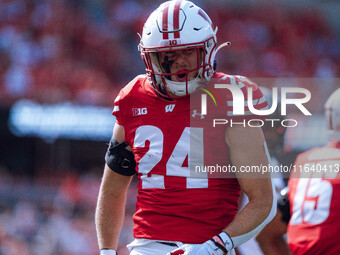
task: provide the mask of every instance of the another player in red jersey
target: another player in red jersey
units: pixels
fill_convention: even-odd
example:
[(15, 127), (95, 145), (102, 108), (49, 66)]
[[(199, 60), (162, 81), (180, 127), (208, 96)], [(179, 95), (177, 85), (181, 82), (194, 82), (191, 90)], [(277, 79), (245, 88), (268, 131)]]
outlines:
[[(246, 121), (255, 117), (251, 112), (250, 103), (258, 110), (266, 107), (267, 103), (256, 84), (244, 77), (215, 72), (216, 32), (208, 15), (200, 8), (188, 1), (170, 1), (164, 3), (150, 15), (144, 26), (139, 49), (142, 58), (146, 66), (146, 75), (138, 76), (122, 89), (115, 100), (113, 113), (116, 117), (116, 123), (106, 156), (106, 163), (96, 211), (96, 223), (98, 239), (101, 255), (116, 254), (119, 236), (123, 221), (126, 196), (126, 192), (133, 175), (137, 174), (139, 179), (136, 211), (133, 217), (135, 239), (128, 247), (132, 254), (222, 254), (233, 254), (233, 248), (246, 241), (260, 231), (275, 215), (276, 203), (269, 174), (254, 175), (250, 176), (239, 173), (240, 167), (268, 165), (263, 134), (260, 127), (246, 125)], [(241, 104), (244, 115), (233, 115), (234, 105), (232, 90), (215, 89), (214, 83), (233, 86), (246, 100)], [(205, 103), (209, 113), (204, 114), (202, 100), (204, 94), (212, 92), (221, 106), (216, 108), (212, 100)], [(241, 189), (248, 195), (250, 201), (237, 216), (239, 194)], [(232, 125), (213, 125), (213, 119), (223, 117), (224, 123), (235, 123)], [(238, 171), (226, 173), (217, 169), (232, 167)], [(251, 93), (251, 101), (247, 101), (248, 93)], [(218, 173), (212, 174), (212, 169)]]
[(287, 231), (289, 247), (293, 254), (322, 254), (333, 255), (340, 254), (340, 246), (339, 239), (337, 238), (340, 227), (340, 168), (340, 88), (331, 95), (326, 103), (325, 108), (325, 112), (331, 140), (329, 144), (323, 147), (314, 149), (301, 154), (297, 159), (295, 166), (302, 169), (302, 173), (298, 171), (292, 173), (289, 183), (289, 196), (291, 215)]
[[(295, 168), (291, 173), (288, 185), (288, 194), (287, 198), (280, 207), (283, 218), (277, 216), (260, 234), (262, 242), (262, 247), (266, 254), (274, 255), (277, 254), (289, 254), (288, 248), (284, 248), (282, 234), (287, 231), (289, 249), (293, 255), (317, 255), (322, 254), (333, 255), (340, 254), (340, 247), (339, 238), (337, 238), (340, 227), (340, 173), (340, 89), (337, 89), (330, 97), (326, 103), (325, 108), (325, 113), (331, 142), (328, 145), (310, 150), (300, 154), (295, 163)], [(291, 214), (287, 216), (287, 211)]]

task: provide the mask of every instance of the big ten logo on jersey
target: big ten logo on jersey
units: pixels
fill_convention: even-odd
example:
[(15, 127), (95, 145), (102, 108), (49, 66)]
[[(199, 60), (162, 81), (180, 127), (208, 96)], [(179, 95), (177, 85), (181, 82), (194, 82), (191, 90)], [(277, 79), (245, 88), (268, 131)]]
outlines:
[(147, 108), (132, 108), (132, 112), (133, 116), (146, 115), (147, 113)]

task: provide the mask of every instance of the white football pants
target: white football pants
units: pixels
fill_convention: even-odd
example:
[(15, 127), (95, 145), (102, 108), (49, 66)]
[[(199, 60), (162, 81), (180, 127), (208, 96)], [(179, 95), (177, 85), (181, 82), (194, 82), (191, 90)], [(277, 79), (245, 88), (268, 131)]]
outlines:
[[(156, 240), (142, 239), (136, 239), (126, 247), (130, 250), (130, 255), (165, 255), (183, 245), (185, 245), (181, 242), (165, 241)], [(233, 250), (228, 253), (228, 255), (235, 255), (235, 251)]]

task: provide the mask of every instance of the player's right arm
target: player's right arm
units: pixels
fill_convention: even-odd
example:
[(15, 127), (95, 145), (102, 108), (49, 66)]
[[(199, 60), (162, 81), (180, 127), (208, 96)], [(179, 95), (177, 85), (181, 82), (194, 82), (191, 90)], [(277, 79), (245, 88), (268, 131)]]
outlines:
[[(96, 227), (98, 243), (100, 249), (110, 249), (117, 250), (118, 245), (118, 241), (124, 218), (124, 213), (126, 201), (126, 194), (133, 175), (124, 175), (119, 172), (123, 169), (117, 169), (112, 162), (109, 161), (107, 153), (105, 167), (98, 198), (95, 216)], [(113, 133), (113, 137), (120, 145), (124, 140), (124, 127), (116, 123)], [(125, 149), (131, 151), (131, 147), (129, 146)]]

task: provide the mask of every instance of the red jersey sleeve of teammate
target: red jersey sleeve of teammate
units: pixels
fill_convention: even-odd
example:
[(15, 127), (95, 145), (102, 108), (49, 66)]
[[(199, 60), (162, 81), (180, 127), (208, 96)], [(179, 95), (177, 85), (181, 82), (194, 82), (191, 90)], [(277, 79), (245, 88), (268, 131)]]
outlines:
[(338, 168), (340, 160), (340, 151), (336, 143), (331, 142), (329, 145), (312, 149), (299, 155), (295, 163), (296, 168), (292, 170), (289, 182), (289, 199), (291, 211), (291, 218), (288, 225), (287, 234), (289, 248), (293, 254), (299, 255), (306, 254), (340, 254), (340, 244), (337, 238), (340, 225), (339, 216), (340, 218), (340, 181), (338, 172)]
[[(236, 121), (240, 121), (254, 119), (266, 120), (266, 115), (259, 115), (256, 111), (263, 110), (267, 108), (268, 104), (264, 96), (261, 91), (256, 84), (246, 77), (242, 76), (229, 76), (230, 84), (236, 87), (241, 90), (243, 97), (239, 97), (236, 101), (230, 90), (228, 90), (227, 99), (227, 115), (231, 120)], [(241, 110), (242, 109), (244, 114), (237, 114), (235, 110)], [(235, 108), (238, 107), (238, 109)]]

